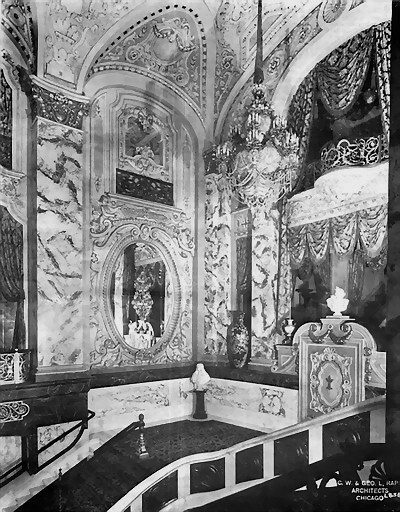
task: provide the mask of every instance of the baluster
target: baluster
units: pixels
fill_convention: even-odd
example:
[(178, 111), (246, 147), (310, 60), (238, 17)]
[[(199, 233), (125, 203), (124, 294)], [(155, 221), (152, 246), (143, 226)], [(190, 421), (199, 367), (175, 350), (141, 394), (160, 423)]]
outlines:
[(317, 462), (323, 458), (323, 430), (322, 425), (315, 425), (309, 429), (309, 464)]
[(144, 459), (149, 458), (149, 453), (148, 453), (145, 445), (144, 434), (144, 429), (145, 425), (144, 420), (144, 415), (140, 413), (139, 418), (139, 433), (138, 448), (137, 452), (140, 459)]
[(18, 348), (16, 348), (13, 357), (13, 381), (14, 383), (18, 383), (22, 382), (21, 371), (21, 359), (20, 359), (22, 355), (18, 352)]
[(234, 452), (232, 452), (225, 455), (225, 487), (228, 488), (234, 487), (236, 483), (236, 457)]
[(178, 499), (183, 499), (190, 495), (190, 464), (186, 464), (178, 468)]
[(381, 408), (370, 410), (370, 443), (385, 443), (385, 412)]
[(263, 479), (271, 479), (274, 475), (274, 441), (269, 441), (263, 444)]

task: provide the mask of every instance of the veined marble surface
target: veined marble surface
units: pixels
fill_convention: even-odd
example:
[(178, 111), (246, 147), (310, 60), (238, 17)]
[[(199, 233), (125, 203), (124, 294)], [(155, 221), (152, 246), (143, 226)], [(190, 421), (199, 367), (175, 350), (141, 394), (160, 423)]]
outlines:
[(279, 214), (277, 210), (258, 207), (252, 209), (253, 226), (252, 237), (252, 304), (251, 337), (252, 359), (256, 358), (271, 361), (273, 356), (273, 346), (277, 340), (276, 329), (276, 305), (278, 289), (277, 285), (279, 257), (278, 248), (279, 226)]
[[(38, 447), (39, 449), (44, 446), (57, 437), (80, 422), (68, 422), (64, 423), (38, 427)], [(76, 430), (62, 438), (56, 443), (38, 455), (39, 465), (43, 464), (45, 462), (68, 446), (76, 437), (78, 435), (79, 429)]]
[(191, 414), (193, 407), (193, 398), (192, 394), (193, 386), (189, 378), (161, 381), (93, 389), (89, 393), (89, 408), (97, 414), (91, 422), (93, 430), (105, 430), (122, 429), (138, 419), (140, 412), (145, 415), (145, 424), (171, 421)]
[(2, 436), (0, 439), (0, 474), (5, 472), (14, 465), (21, 461), (21, 437), (17, 436)]
[(37, 170), (37, 211), (38, 305), (38, 354), (39, 366), (82, 364), (82, 255), (83, 244), (82, 235), (82, 132), (42, 119), (38, 119)]
[(298, 391), (290, 389), (252, 383), (225, 380), (213, 378), (208, 386), (208, 390), (206, 394), (206, 407), (208, 414), (226, 421), (251, 428), (262, 428), (268, 430), (276, 430), (297, 423), (298, 411), (297, 412)]
[(231, 294), (231, 218), (230, 191), (224, 178), (215, 174), (206, 175), (206, 230), (205, 237), (206, 241), (205, 258), (205, 341), (204, 352), (208, 355), (226, 354), (226, 343), (227, 329), (231, 321), (229, 314)]

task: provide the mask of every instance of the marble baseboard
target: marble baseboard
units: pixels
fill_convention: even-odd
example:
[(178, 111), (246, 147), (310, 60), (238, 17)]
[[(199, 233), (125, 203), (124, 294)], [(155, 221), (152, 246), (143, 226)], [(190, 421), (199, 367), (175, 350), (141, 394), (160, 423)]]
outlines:
[(188, 378), (114, 386), (110, 388), (100, 388), (89, 390), (88, 408), (95, 412), (96, 416), (90, 423), (90, 432), (97, 432), (113, 430), (120, 431), (133, 422), (137, 421), (140, 413), (144, 413), (146, 426), (158, 423), (164, 423), (190, 416), (193, 411), (193, 397), (191, 391), (193, 387)]
[(228, 362), (217, 362), (204, 358), (205, 367), (210, 376), (217, 379), (222, 379), (266, 385), (290, 389), (298, 389), (299, 385), (298, 375), (272, 373), (271, 366), (259, 365), (254, 365), (250, 364), (244, 368), (238, 369), (231, 368)]
[(189, 378), (195, 370), (195, 363), (189, 364), (185, 364), (161, 367), (144, 367), (118, 368), (120, 369), (112, 368), (110, 370), (98, 369), (91, 369), (90, 388), (103, 388), (113, 386), (120, 386), (124, 385), (144, 383), (167, 380), (173, 380), (183, 378)]
[(0, 474), (4, 473), (13, 466), (18, 463), (21, 459), (21, 437), (15, 436), (2, 436), (0, 439)]
[(241, 382), (212, 378), (206, 394), (206, 409), (208, 414), (223, 421), (250, 428), (255, 428), (270, 431), (276, 430), (298, 423), (298, 391), (261, 384)]

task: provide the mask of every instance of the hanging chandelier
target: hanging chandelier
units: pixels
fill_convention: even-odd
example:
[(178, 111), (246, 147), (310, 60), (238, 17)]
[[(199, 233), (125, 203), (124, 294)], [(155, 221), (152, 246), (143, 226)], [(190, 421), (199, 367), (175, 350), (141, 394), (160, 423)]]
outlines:
[(266, 88), (263, 82), (262, 29), (262, 0), (258, 0), (257, 38), (257, 49), (252, 90), (252, 99), (247, 111), (247, 116), (245, 122), (230, 127), (228, 140), (218, 145), (215, 149), (215, 156), (220, 170), (231, 183), (233, 192), (237, 194), (239, 200), (250, 206), (256, 206), (277, 201), (292, 189), (298, 166), (298, 152), (299, 140), (296, 134), (289, 130), (285, 119), (276, 115), (266, 97)]

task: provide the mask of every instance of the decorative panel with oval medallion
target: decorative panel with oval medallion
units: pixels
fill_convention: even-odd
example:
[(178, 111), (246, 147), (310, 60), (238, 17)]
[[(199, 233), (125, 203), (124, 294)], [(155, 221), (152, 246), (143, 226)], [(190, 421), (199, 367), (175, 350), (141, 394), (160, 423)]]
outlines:
[(192, 273), (194, 244), (189, 219), (184, 212), (176, 208), (153, 205), (136, 200), (105, 194), (100, 200), (99, 208), (94, 212), (91, 225), (92, 248), (91, 265), (91, 366), (121, 366), (183, 362), (191, 359), (192, 299)]

